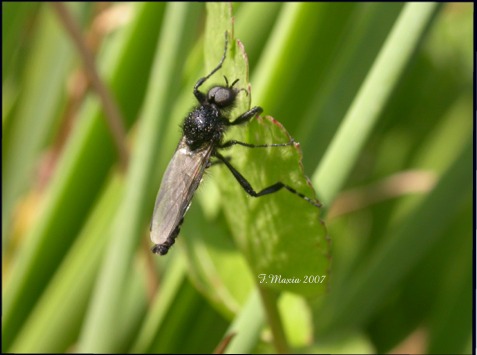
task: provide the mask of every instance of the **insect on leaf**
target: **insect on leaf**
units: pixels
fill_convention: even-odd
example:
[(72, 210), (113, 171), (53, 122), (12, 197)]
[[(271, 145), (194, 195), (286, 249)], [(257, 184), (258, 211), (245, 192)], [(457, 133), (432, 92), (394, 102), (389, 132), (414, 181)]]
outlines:
[[(223, 165), (216, 167), (213, 176), (222, 193), (222, 204), (236, 243), (244, 253), (254, 274), (258, 281), (263, 280), (262, 285), (310, 296), (322, 293), (326, 290), (327, 278), (330, 262), (330, 245), (325, 226), (320, 217), (320, 209), (301, 198), (284, 189), (272, 194), (257, 198), (249, 196), (238, 183), (227, 168)], [(279, 147), (257, 148), (252, 149), (236, 145), (222, 152), (257, 192), (279, 181), (292, 187), (298, 192), (312, 199), (316, 197), (309, 181), (304, 175), (299, 144), (291, 146)], [(291, 138), (282, 125), (272, 117), (254, 118), (244, 125), (231, 128), (227, 133), (225, 140), (232, 139), (254, 144), (264, 144), (287, 143)], [(230, 83), (239, 78), (238, 87), (248, 90), (248, 62), (244, 47), (240, 42), (231, 37), (227, 58), (221, 71), (216, 73), (215, 83), (225, 74)], [(216, 61), (220, 52), (217, 38), (222, 36), (221, 32), (211, 25), (206, 32), (205, 49), (206, 57), (215, 56), (210, 62)], [(242, 91), (237, 97), (235, 108), (230, 114), (231, 120), (250, 108), (251, 94), (247, 95)], [(211, 17), (212, 4), (208, 9)]]

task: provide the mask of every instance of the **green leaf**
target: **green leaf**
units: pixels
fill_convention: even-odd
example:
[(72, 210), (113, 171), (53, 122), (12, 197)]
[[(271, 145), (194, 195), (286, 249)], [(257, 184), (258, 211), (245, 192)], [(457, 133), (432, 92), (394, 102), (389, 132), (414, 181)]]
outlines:
[(370, 133), (390, 95), (411, 55), (412, 55), (428, 24), (437, 10), (437, 4), (431, 3), (409, 3), (403, 10), (381, 51), (349, 110), (326, 153), (319, 167), (312, 178), (315, 185), (320, 187), (320, 196), (326, 204), (330, 203), (343, 185), (363, 145)]
[(472, 152), (470, 138), (453, 163), (447, 170), (431, 193), (418, 205), (406, 221), (402, 223), (388, 236), (380, 242), (363, 267), (353, 275), (353, 280), (334, 289), (320, 316), (319, 332), (324, 332), (335, 327), (341, 327), (348, 329), (361, 325), (369, 316), (379, 308), (380, 304), (385, 297), (406, 274), (411, 271), (417, 262), (425, 253), (442, 238), (447, 236), (442, 232), (449, 223), (453, 215), (441, 207), (441, 201), (446, 201), (450, 206), (454, 206), (452, 212), (456, 213), (466, 200), (468, 201), (471, 188), (469, 183), (471, 176), (467, 164), (471, 160)]
[[(2, 211), (2, 234), (9, 236), (9, 228), (13, 210), (19, 198), (32, 183), (37, 162), (51, 134), (52, 128), (57, 126), (57, 120), (62, 117), (56, 112), (64, 97), (64, 77), (70, 69), (73, 61), (71, 46), (67, 38), (60, 28), (54, 16), (47, 7), (42, 7), (38, 17), (39, 30), (35, 35), (35, 44), (28, 59), (26, 78), (20, 98), (22, 102), (12, 120), (7, 123), (5, 139), (2, 143), (3, 148), (2, 165), (2, 186), (4, 193), (2, 199), (3, 206)], [(3, 238), (2, 246), (4, 251), (7, 244), (8, 238)], [(51, 61), (50, 54), (55, 52), (57, 56), (55, 61)], [(5, 10), (14, 10), (12, 4)], [(78, 6), (71, 8), (78, 11)], [(14, 16), (8, 12), (9, 16)]]
[[(54, 276), (23, 327), (15, 342), (10, 349), (13, 352), (66, 352), (71, 344), (77, 339), (94, 285), (101, 262), (110, 240), (107, 235), (112, 216), (116, 211), (118, 202), (122, 194), (123, 182), (120, 176), (116, 175), (108, 186), (72, 248), (61, 265), (56, 271)], [(46, 318), (48, 322), (48, 327), (43, 326)]]
[(131, 164), (127, 174), (125, 192), (110, 232), (114, 235), (115, 240), (104, 260), (92, 303), (81, 336), (79, 346), (80, 351), (90, 352), (113, 351), (118, 348), (115, 329), (119, 326), (118, 318), (124, 301), (123, 297), (127, 286), (126, 282), (135, 251), (147, 220), (150, 218), (148, 204), (141, 203), (152, 196), (152, 178), (155, 168), (156, 153), (160, 142), (157, 138), (157, 132), (161, 131), (170, 106), (171, 98), (177, 87), (174, 76), (180, 63), (176, 58), (182, 58), (187, 44), (181, 40), (187, 25), (196, 15), (194, 4), (167, 4), (164, 23), (158, 43), (152, 72), (140, 127), (138, 134), (140, 138), (132, 153)]
[[(472, 178), (472, 4), (356, 3), (219, 3), (202, 4), (149, 3), (73, 4), (70, 9), (82, 25), (82, 33), (95, 43), (97, 66), (125, 118), (132, 161), (126, 176), (114, 172), (117, 156), (96, 95), (92, 90), (73, 109), (76, 119), (69, 135), (58, 134), (59, 121), (72, 98), (65, 85), (81, 65), (76, 49), (52, 15), (49, 5), (6, 3), (3, 40), (4, 78), (2, 83), (4, 194), (2, 205), (4, 280), (2, 331), (3, 352), (212, 352), (230, 332), (236, 333), (224, 352), (389, 353), (424, 332), (428, 343), (412, 342), (414, 353), (466, 353), (472, 350)], [(322, 212), (286, 190), (256, 199), (246, 194), (224, 165), (210, 167), (185, 219), (177, 242), (165, 258), (151, 255), (148, 226), (161, 176), (180, 138), (182, 119), (198, 103), (191, 91), (195, 82), (215, 67), (223, 54), (225, 29), (229, 32), (229, 47), (224, 67), (202, 89), (238, 78), (237, 88), (251, 89), (248, 95), (240, 91), (232, 119), (256, 104), (264, 107), (264, 117), (228, 131), (227, 138), (259, 143), (282, 143), (289, 140), (288, 131), (300, 144), (303, 156), (297, 147), (251, 149), (235, 146), (223, 152), (257, 190), (281, 179), (312, 198), (314, 193), (301, 172), (300, 159), (307, 173), (321, 172), (313, 185), (325, 206), (327, 230), (309, 228), (324, 218)], [(306, 245), (313, 240), (322, 241), (328, 233), (333, 241), (333, 265), (328, 288), (318, 284), (287, 293), (282, 284), (264, 288), (256, 274), (263, 271), (296, 276), (310, 268), (325, 268), (328, 259), (315, 250), (316, 260), (310, 261)], [(44, 165), (39, 157), (52, 148), (59, 155), (48, 187), (39, 191), (38, 176), (27, 174), (31, 167)], [(31, 196), (39, 196), (40, 204), (30, 204)], [(66, 137), (64, 147), (58, 150), (57, 141)]]
[[(317, 275), (326, 276), (329, 265), (329, 245), (324, 224), (320, 219), (318, 209), (306, 201), (284, 189), (276, 193), (258, 198), (248, 196), (225, 166), (219, 166), (214, 174), (222, 192), (222, 205), (231, 226), (236, 242), (244, 253), (258, 282), (261, 274), (266, 274), (265, 282), (261, 285), (281, 290), (287, 290), (309, 296), (323, 293), (326, 289), (327, 279), (321, 284), (305, 283), (305, 277)], [(231, 158), (231, 163), (251, 184), (257, 192), (279, 181), (285, 183), (311, 199), (315, 199), (315, 194), (300, 165), (301, 155), (298, 144), (288, 147), (258, 148), (252, 149), (236, 145), (223, 153)], [(253, 144), (288, 143), (291, 138), (280, 123), (271, 117), (253, 119), (245, 125), (231, 128), (226, 137)], [(240, 42), (235, 46), (230, 38), (229, 56), (222, 70), (217, 73), (218, 78), (222, 73), (232, 81), (238, 79), (240, 87), (247, 88), (248, 78), (248, 64), (246, 55)], [(210, 63), (216, 63), (220, 55), (220, 43), (217, 39), (227, 27), (220, 29), (216, 25), (206, 30), (206, 55)], [(229, 116), (235, 117), (249, 109), (250, 96), (240, 93), (237, 105)], [(275, 275), (281, 282), (270, 279), (271, 275)], [(209, 15), (216, 18), (215, 12), (210, 11)], [(294, 279), (295, 283), (285, 281)]]
[[(242, 253), (238, 251), (230, 237), (230, 230), (222, 218), (207, 218), (201, 213), (198, 204), (192, 204), (186, 218), (182, 231), (188, 266), (188, 272), (196, 287), (208, 298), (210, 302), (226, 316), (231, 317), (240, 311), (255, 283), (255, 279)], [(210, 179), (215, 178), (217, 174), (213, 173)], [(210, 180), (204, 183), (209, 184)]]

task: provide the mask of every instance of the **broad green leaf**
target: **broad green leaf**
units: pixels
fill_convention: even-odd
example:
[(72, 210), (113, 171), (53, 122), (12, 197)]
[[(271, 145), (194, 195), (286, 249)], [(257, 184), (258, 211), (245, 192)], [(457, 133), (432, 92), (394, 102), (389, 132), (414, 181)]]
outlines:
[[(222, 215), (218, 215), (218, 220), (208, 219), (200, 212), (198, 205), (193, 204), (188, 213), (183, 228), (183, 238), (188, 240), (183, 242), (186, 252), (189, 269), (189, 274), (197, 288), (225, 315), (230, 317), (240, 311), (254, 285), (255, 279), (251, 272), (243, 255), (238, 251), (230, 237), (230, 230), (223, 221)], [(210, 173), (209, 179), (213, 179), (217, 176), (215, 171)], [(210, 184), (208, 180), (205, 184)]]
[[(315, 275), (326, 276), (329, 265), (329, 243), (324, 225), (319, 216), (319, 209), (297, 196), (284, 189), (276, 193), (258, 198), (248, 196), (225, 166), (219, 166), (214, 174), (222, 192), (222, 205), (232, 229), (236, 242), (245, 255), (257, 281), (261, 275), (266, 274), (266, 281), (262, 285), (281, 290), (287, 290), (310, 296), (326, 291), (327, 277), (322, 284), (305, 284), (305, 277)], [(300, 165), (301, 155), (298, 144), (288, 147), (258, 148), (252, 149), (235, 145), (224, 152), (225, 156), (230, 156), (232, 165), (248, 180), (257, 192), (279, 181), (291, 186), (299, 192), (314, 200), (315, 194)], [(228, 133), (227, 138), (254, 144), (286, 143), (290, 141), (290, 137), (281, 124), (271, 117), (253, 119), (243, 126), (232, 127)], [(224, 74), (231, 82), (239, 78), (238, 85), (242, 88), (247, 88), (248, 78), (248, 66), (246, 54), (241, 43), (230, 40), (229, 55), (217, 77)], [(220, 36), (231, 25), (226, 23), (221, 27), (217, 25), (207, 27), (206, 36), (206, 56), (209, 70), (215, 66), (223, 45)], [(236, 106), (230, 114), (231, 120), (249, 109), (250, 96), (242, 92), (238, 97)], [(290, 279), (300, 280), (295, 283), (283, 283)], [(268, 277), (275, 276), (282, 281), (278, 282)], [(208, 16), (216, 14), (211, 8)]]

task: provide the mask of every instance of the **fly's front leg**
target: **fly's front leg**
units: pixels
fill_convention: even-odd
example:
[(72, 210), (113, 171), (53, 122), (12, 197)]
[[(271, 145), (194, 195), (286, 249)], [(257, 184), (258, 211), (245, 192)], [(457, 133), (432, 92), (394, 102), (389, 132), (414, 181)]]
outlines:
[[(233, 145), (239, 145), (251, 148), (257, 148), (278, 147), (289, 146), (294, 144), (294, 140), (291, 138), (289, 142), (285, 143), (271, 144), (254, 144), (242, 142), (235, 140), (230, 140), (223, 143), (219, 145), (219, 148), (227, 148)], [(256, 106), (241, 115), (233, 121), (227, 124), (231, 126), (243, 124), (247, 122), (254, 117), (259, 114), (263, 112), (263, 108)]]
[(263, 108), (256, 106), (254, 107), (248, 111), (242, 114), (237, 118), (233, 121), (227, 124), (231, 126), (238, 125), (245, 123), (250, 120), (250, 119), (263, 112)]
[(290, 141), (286, 143), (266, 144), (255, 144), (247, 143), (235, 140), (231, 140), (227, 141), (220, 145), (219, 144), (219, 148), (228, 148), (234, 145), (239, 145), (244, 146), (250, 148), (260, 148), (277, 147), (292, 146), (295, 142), (292, 138)]
[(207, 96), (199, 90), (199, 87), (221, 68), (226, 57), (228, 41), (228, 34), (226, 30), (225, 35), (225, 43), (223, 55), (218, 65), (206, 76), (199, 79), (195, 84), (193, 92), (198, 102), (202, 104), (206, 102), (207, 98)]

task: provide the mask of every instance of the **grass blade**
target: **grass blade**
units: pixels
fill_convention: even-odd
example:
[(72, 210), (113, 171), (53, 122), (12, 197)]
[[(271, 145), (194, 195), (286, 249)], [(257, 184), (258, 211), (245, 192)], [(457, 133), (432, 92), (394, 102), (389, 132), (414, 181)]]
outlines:
[(390, 95), (405, 67), (433, 17), (438, 7), (436, 3), (408, 3), (403, 10), (379, 55), (371, 71), (362, 86), (326, 153), (320, 165), (313, 175), (312, 180), (315, 186), (319, 186), (319, 195), (325, 205), (329, 205), (345, 181), (364, 143), (368, 137)]

